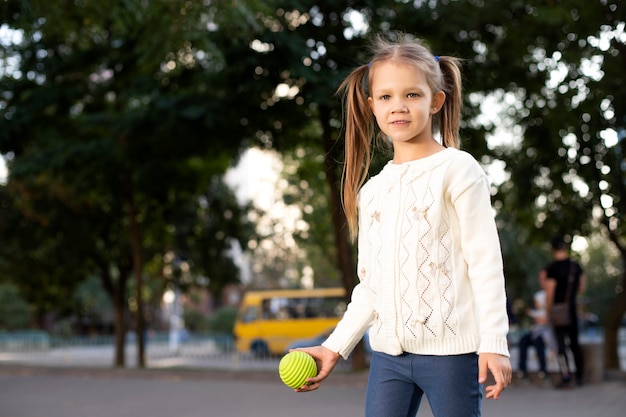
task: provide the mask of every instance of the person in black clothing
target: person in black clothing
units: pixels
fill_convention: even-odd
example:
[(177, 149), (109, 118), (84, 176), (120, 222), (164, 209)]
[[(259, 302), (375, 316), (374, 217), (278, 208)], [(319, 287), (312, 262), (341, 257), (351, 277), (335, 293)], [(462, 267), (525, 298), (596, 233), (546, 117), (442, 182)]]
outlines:
[(554, 304), (565, 301), (570, 273), (573, 279), (571, 288), (569, 292), (570, 316), (570, 326), (554, 327), (554, 333), (558, 346), (558, 360), (561, 373), (561, 380), (557, 388), (568, 388), (571, 383), (571, 371), (566, 351), (567, 347), (571, 350), (575, 367), (575, 382), (579, 385), (583, 385), (583, 373), (584, 367), (582, 350), (579, 341), (579, 335), (577, 311), (577, 295), (585, 292), (585, 276), (581, 265), (570, 258), (568, 246), (562, 237), (556, 237), (551, 242), (551, 249), (553, 260), (541, 273), (546, 280), (546, 311), (550, 311)]

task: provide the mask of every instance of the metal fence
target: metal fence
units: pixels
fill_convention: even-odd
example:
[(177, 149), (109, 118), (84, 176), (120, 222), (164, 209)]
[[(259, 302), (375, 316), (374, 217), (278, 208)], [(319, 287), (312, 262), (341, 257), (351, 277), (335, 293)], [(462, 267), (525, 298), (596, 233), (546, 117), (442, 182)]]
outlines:
[[(64, 337), (49, 335), (44, 332), (29, 331), (25, 332), (0, 332), (0, 363), (26, 364), (48, 366), (80, 366), (107, 367), (113, 365), (114, 355), (114, 341), (112, 336)], [(174, 343), (167, 333), (155, 333), (146, 336), (145, 353), (147, 365), (152, 368), (185, 367), (203, 367), (221, 369), (276, 369), (279, 360), (276, 356), (261, 358), (235, 352), (233, 338), (226, 335), (187, 335)], [(128, 336), (125, 345), (125, 361), (128, 366), (135, 366), (137, 361), (137, 344), (132, 334)]]
[[(173, 343), (169, 333), (148, 333), (145, 349), (146, 367), (155, 369), (178, 368), (237, 370), (259, 370), (276, 371), (280, 357), (276, 356), (257, 357), (251, 354), (236, 352), (233, 338), (229, 335), (203, 334), (188, 334)], [(0, 363), (51, 366), (109, 367), (113, 365), (114, 355), (114, 341), (112, 336), (67, 337), (56, 336), (40, 331), (26, 331), (22, 332), (0, 332)], [(137, 365), (137, 347), (133, 334), (128, 334), (125, 349), (125, 363), (129, 368)], [(626, 371), (626, 328), (621, 328), (619, 352), (622, 370)], [(591, 335), (583, 335), (580, 341), (584, 344), (601, 344), (603, 339), (601, 331)], [(511, 333), (511, 360), (515, 370), (518, 356), (516, 344), (518, 333)], [(559, 369), (555, 358), (549, 358), (549, 369), (554, 370)], [(338, 367), (350, 370), (350, 361), (340, 361)], [(535, 358), (534, 351), (531, 350), (529, 368), (533, 370)]]

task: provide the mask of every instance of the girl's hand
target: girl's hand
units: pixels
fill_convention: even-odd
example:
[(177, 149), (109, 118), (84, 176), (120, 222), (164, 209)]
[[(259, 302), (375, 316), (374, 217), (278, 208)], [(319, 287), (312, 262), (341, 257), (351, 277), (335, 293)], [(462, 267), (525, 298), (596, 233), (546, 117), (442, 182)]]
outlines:
[(490, 371), (494, 377), (495, 381), (495, 385), (486, 386), (486, 398), (492, 398), (496, 401), (504, 389), (510, 384), (512, 377), (512, 370), (509, 358), (495, 353), (483, 353), (479, 355), (479, 383), (483, 384), (487, 381), (488, 371)]
[(333, 370), (340, 358), (339, 354), (328, 349), (322, 346), (317, 346), (313, 347), (294, 349), (296, 350), (303, 351), (311, 355), (316, 361), (318, 372), (317, 376), (307, 379), (307, 384), (300, 388), (295, 389), (296, 392), (306, 392), (315, 390), (319, 388), (321, 382), (328, 377), (331, 371)]

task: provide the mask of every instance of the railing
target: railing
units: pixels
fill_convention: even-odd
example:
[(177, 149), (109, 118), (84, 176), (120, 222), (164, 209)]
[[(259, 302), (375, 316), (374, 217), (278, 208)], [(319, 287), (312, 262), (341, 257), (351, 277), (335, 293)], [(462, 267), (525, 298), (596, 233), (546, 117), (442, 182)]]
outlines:
[[(233, 337), (226, 335), (187, 335), (174, 343), (167, 333), (151, 333), (147, 335), (145, 355), (147, 366), (151, 368), (195, 368), (237, 370), (263, 370), (274, 371), (278, 368), (279, 356), (258, 357), (248, 354), (235, 352)], [(25, 331), (23, 332), (0, 332), (0, 364), (5, 363), (46, 366), (112, 367), (114, 356), (114, 341), (112, 336), (67, 337), (54, 336), (40, 331)], [(126, 339), (125, 352), (125, 362), (128, 367), (136, 366), (137, 348), (134, 335), (130, 334)], [(619, 335), (619, 352), (622, 370), (626, 370), (626, 328), (621, 328)], [(511, 344), (511, 359), (515, 369), (517, 364), (516, 342), (519, 338), (517, 333), (512, 333), (510, 338)], [(604, 340), (601, 331), (593, 335), (582, 335), (581, 343), (596, 343)], [(339, 361), (339, 367), (345, 369), (350, 369), (350, 361)]]
[[(203, 368), (237, 370), (277, 370), (280, 357), (276, 356), (259, 357), (235, 352), (233, 336), (225, 335), (186, 335), (174, 341), (167, 333), (151, 333), (146, 337), (145, 352), (147, 366), (151, 368)], [(112, 336), (67, 337), (55, 336), (39, 331), (27, 331), (23, 332), (0, 332), (0, 363), (6, 363), (41, 366), (53, 366), (107, 367), (112, 366), (114, 359), (114, 340)], [(129, 333), (125, 341), (125, 364), (130, 367), (136, 366), (137, 347), (134, 335)]]

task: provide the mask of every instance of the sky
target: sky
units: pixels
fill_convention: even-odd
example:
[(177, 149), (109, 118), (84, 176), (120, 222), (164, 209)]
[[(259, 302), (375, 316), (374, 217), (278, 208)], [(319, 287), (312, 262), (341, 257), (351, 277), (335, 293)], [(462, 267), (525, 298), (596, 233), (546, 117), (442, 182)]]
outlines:
[(4, 159), (4, 157), (0, 157), (0, 185), (4, 185), (7, 181), (7, 177), (8, 173)]
[(256, 206), (264, 210), (268, 210), (275, 203), (276, 187), (279, 180), (282, 169), (282, 164), (279, 158), (274, 152), (264, 151), (257, 148), (249, 148), (242, 156), (237, 165), (229, 169), (225, 175), (225, 181), (234, 191), (240, 203), (245, 203), (252, 200)]

